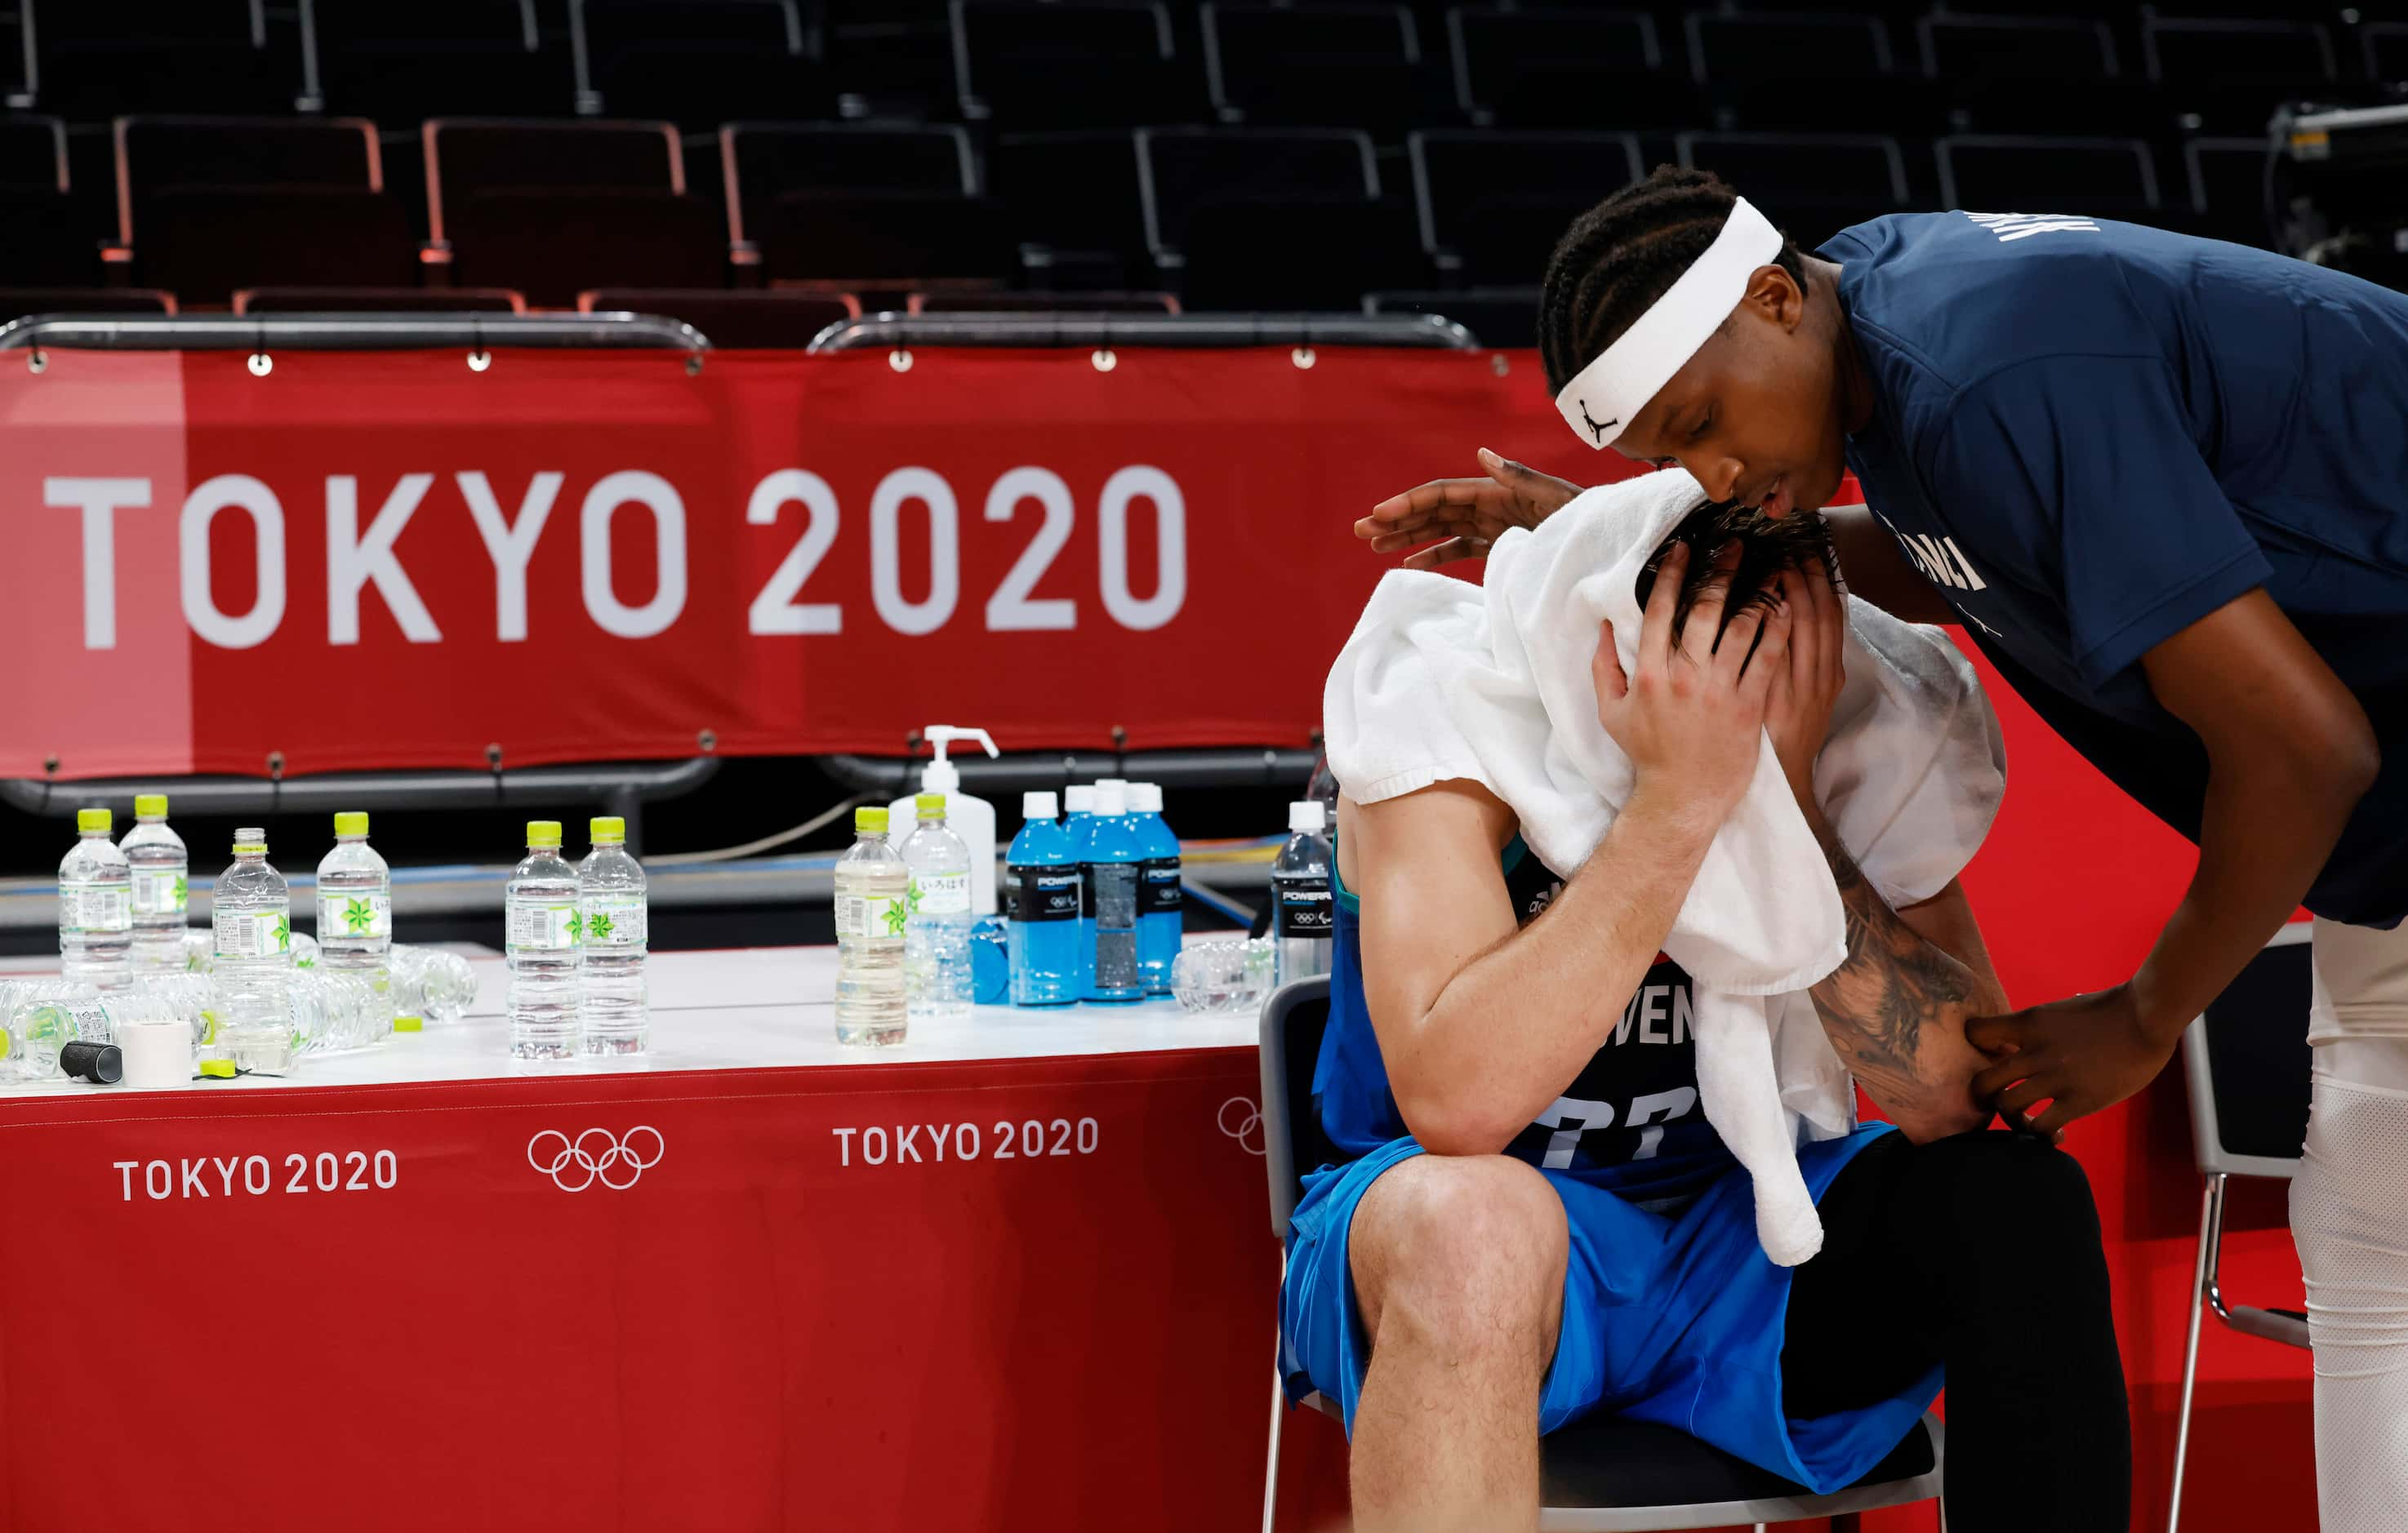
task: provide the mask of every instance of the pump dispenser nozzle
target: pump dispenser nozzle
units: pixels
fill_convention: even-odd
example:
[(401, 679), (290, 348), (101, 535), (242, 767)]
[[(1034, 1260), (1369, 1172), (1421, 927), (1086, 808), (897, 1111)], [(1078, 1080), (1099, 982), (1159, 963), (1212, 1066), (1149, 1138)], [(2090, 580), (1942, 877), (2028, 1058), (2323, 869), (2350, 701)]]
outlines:
[(987, 732), (982, 729), (939, 724), (925, 727), (922, 733), (935, 753), (923, 771), (922, 789), (928, 792), (952, 793), (961, 785), (958, 768), (948, 757), (948, 747), (955, 740), (970, 740), (982, 745), (990, 758), (999, 756), (999, 752)]

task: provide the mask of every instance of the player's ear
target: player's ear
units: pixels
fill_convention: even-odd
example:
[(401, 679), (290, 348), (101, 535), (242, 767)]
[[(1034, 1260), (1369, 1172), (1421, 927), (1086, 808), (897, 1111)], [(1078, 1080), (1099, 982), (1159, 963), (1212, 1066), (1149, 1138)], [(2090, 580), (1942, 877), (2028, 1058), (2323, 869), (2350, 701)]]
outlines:
[(1806, 308), (1803, 289), (1786, 269), (1778, 265), (1767, 265), (1756, 269), (1751, 277), (1742, 304), (1784, 332), (1795, 330), (1803, 319)]

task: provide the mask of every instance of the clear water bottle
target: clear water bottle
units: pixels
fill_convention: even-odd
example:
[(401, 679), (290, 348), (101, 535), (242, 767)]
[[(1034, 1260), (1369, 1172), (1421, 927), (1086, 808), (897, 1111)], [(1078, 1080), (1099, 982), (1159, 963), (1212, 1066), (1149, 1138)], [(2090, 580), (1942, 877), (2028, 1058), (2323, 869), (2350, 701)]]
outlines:
[(456, 953), (422, 946), (395, 943), (391, 952), (392, 996), (396, 1032), (419, 1032), (426, 1025), (441, 1025), (461, 1020), (474, 1002), (477, 991), (476, 974), (466, 960)]
[(119, 845), (130, 863), (133, 921), (132, 963), (137, 973), (167, 972), (184, 968), (190, 861), (183, 839), (167, 824), (168, 800), (165, 795), (140, 795), (134, 800), (137, 823)]
[(506, 891), (506, 953), (510, 974), (507, 1005), (511, 1056), (525, 1060), (552, 1061), (577, 1058), (582, 1048), (579, 986), (580, 918), (579, 874), (561, 857), (561, 824), (553, 821), (532, 821), (526, 827), (528, 855), (515, 867)]
[(328, 1048), (366, 1047), (385, 1041), (393, 1032), (390, 961), (392, 944), (391, 876), (387, 863), (367, 843), (369, 818), (366, 812), (347, 811), (334, 815), (336, 845), (318, 866), (317, 966), (322, 970), (357, 977), (372, 998), (355, 1028), (325, 1041)]
[(948, 827), (944, 794), (922, 793), (915, 799), (917, 827), (898, 851), (909, 873), (905, 957), (908, 1017), (912, 1021), (953, 1020), (968, 1015), (974, 999), (968, 940), (973, 919), (970, 912), (969, 853), (967, 844)]
[(79, 841), (58, 867), (59, 944), (64, 978), (111, 991), (125, 989), (132, 981), (131, 957), (133, 923), (131, 867), (125, 853), (109, 839), (113, 815), (107, 809), (85, 809), (78, 811)]
[(1056, 822), (1057, 796), (1049, 791), (1024, 794), (1025, 824), (1008, 848), (1004, 903), (1009, 918), (1007, 935), (1011, 1004), (1035, 1007), (1067, 1005), (1080, 1000), (1083, 990), (1079, 961), (1082, 900), (1080, 868), (1068, 834)]
[(1272, 936), (1277, 958), (1276, 984), (1330, 972), (1334, 925), (1330, 848), (1323, 834), (1326, 826), (1323, 804), (1316, 799), (1291, 804), (1289, 818), (1290, 836), (1272, 864), (1271, 889), (1274, 911)]
[[(1071, 849), (1074, 863), (1083, 863), (1086, 847), (1094, 827), (1097, 788), (1096, 784), (1068, 786), (1064, 794), (1065, 818), (1062, 828)], [(1095, 941), (1095, 910), (1082, 883), (1081, 910), (1078, 919), (1076, 996), (1084, 999), (1092, 984)]]
[(1144, 992), (1150, 996), (1169, 995), (1172, 989), (1171, 968), (1182, 943), (1183, 921), (1182, 870), (1179, 842), (1161, 815), (1163, 793), (1157, 784), (1141, 782), (1129, 785), (1129, 819), (1140, 849), (1138, 928), (1138, 962)]
[(61, 976), (10, 982), (6, 1011), (0, 1011), (0, 1030), (4, 1030), (8, 1072), (24, 1079), (49, 1079), (58, 1075), (60, 1052), (67, 1043), (79, 1041), (112, 1042), (112, 1023), (103, 993), (92, 983)]
[(1095, 938), (1085, 998), (1120, 1004), (1142, 999), (1144, 989), (1139, 967), (1137, 941), (1138, 890), (1143, 852), (1136, 831), (1127, 815), (1123, 785), (1107, 781), (1096, 785), (1095, 809), (1080, 855), (1083, 903)]
[(589, 827), (592, 849), (578, 869), (579, 909), (582, 925), (581, 1004), (585, 1052), (588, 1055), (629, 1055), (646, 1053), (649, 1040), (649, 1011), (645, 968), (648, 947), (648, 903), (646, 877), (636, 859), (625, 851), (624, 819), (611, 816), (593, 818)]
[(836, 931), (839, 952), (835, 1008), (837, 1036), (841, 1044), (900, 1045), (907, 1036), (908, 1010), (904, 955), (910, 877), (906, 865), (887, 841), (888, 809), (862, 807), (855, 811), (856, 843), (838, 861), (834, 870)]
[(267, 844), (264, 828), (245, 827), (236, 830), (233, 846), (234, 863), (218, 880), (212, 899), (213, 972), (247, 972), (280, 976), (290, 972), (292, 961), (289, 887), (283, 875), (266, 861)]
[(293, 960), (289, 886), (281, 873), (266, 861), (267, 844), (264, 828), (243, 827), (236, 830), (233, 846), (234, 863), (216, 881), (212, 901), (213, 974), (221, 987), (220, 1039), (240, 1068), (266, 1074), (288, 1070), (300, 1045), (292, 1009)]

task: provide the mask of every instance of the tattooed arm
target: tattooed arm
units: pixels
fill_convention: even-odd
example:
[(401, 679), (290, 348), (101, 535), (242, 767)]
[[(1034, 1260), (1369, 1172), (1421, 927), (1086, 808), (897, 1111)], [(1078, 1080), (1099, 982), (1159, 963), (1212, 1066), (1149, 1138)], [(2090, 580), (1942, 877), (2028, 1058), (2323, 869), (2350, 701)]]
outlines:
[(1854, 862), (1818, 811), (1807, 815), (1830, 864), (1844, 907), (1849, 954), (1840, 967), (1810, 991), (1828, 1039), (1868, 1094), (1910, 1138), (1919, 1142), (1983, 1127), (1991, 1116), (1971, 1096), (1971, 1079), (1990, 1062), (1964, 1038), (1966, 1020), (1988, 1013), (2004, 1000), (1961, 891), (1954, 882), (1942, 895), (1901, 914), (1889, 907)]

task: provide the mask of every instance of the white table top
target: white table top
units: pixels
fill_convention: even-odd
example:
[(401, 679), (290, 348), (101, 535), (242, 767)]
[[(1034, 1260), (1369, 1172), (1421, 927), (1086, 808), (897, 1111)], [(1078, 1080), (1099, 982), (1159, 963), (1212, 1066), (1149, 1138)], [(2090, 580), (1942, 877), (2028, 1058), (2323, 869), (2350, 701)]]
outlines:
[[(477, 998), (465, 1021), (396, 1037), (376, 1049), (303, 1058), (291, 1075), (194, 1082), (208, 1091), (517, 1079), (659, 1071), (973, 1061), (1255, 1046), (1258, 1022), (1254, 1012), (1192, 1014), (1168, 998), (1125, 1006), (1084, 1004), (1043, 1010), (981, 1006), (964, 1022), (912, 1024), (903, 1045), (878, 1049), (844, 1047), (835, 1039), (833, 1004), (837, 952), (829, 946), (656, 953), (648, 961), (652, 1013), (651, 1053), (628, 1061), (536, 1065), (509, 1058), (504, 1007), (507, 974), (497, 954), (469, 959), (480, 980)], [(0, 1099), (127, 1090), (57, 1078), (47, 1082), (0, 1081)]]

